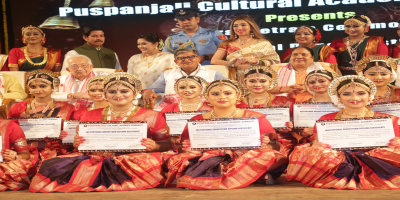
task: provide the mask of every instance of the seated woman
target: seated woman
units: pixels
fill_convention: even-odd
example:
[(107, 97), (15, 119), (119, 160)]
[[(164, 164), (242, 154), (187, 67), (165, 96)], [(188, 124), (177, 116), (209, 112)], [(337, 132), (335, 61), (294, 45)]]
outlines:
[(245, 108), (268, 107), (280, 107), (287, 106), (292, 107), (294, 100), (284, 96), (276, 96), (268, 92), (277, 85), (278, 78), (278, 74), (273, 70), (269, 68), (263, 67), (252, 67), (245, 70), (244, 75), (244, 85), (248, 92), (248, 93), (239, 104), (235, 106), (238, 108)]
[[(211, 64), (216, 65), (223, 65), (233, 67), (238, 70), (236, 76), (238, 81), (241, 82), (243, 78), (243, 72), (248, 68), (255, 65), (270, 66), (279, 62), (279, 55), (275, 51), (270, 42), (263, 37), (259, 30), (260, 29), (253, 19), (248, 15), (239, 15), (231, 22), (230, 29), (231, 34), (229, 39), (221, 42), (216, 52), (211, 60)], [(227, 60), (224, 60), (225, 56)]]
[[(183, 76), (176, 81), (174, 87), (175, 93), (179, 95), (182, 99), (177, 103), (171, 104), (165, 107), (160, 111), (161, 113), (172, 112), (196, 111), (207, 111), (212, 110), (212, 106), (209, 105), (208, 102), (205, 102), (200, 99), (200, 95), (203, 94), (205, 89), (208, 84), (206, 80), (198, 76)], [(173, 145), (172, 149), (177, 150), (180, 143), (180, 136), (172, 136), (171, 139)], [(175, 133), (170, 133), (173, 134)]]
[(105, 100), (104, 96), (104, 92), (103, 81), (105, 79), (106, 75), (98, 75), (89, 79), (86, 85), (86, 91), (87, 91), (90, 98), (93, 102), (93, 104), (89, 107), (83, 108), (78, 110), (73, 113), (71, 118), (74, 120), (80, 120), (83, 115), (88, 111), (89, 111), (100, 108), (104, 108), (108, 106), (110, 104)]
[(330, 67), (326, 66), (322, 63), (317, 63), (313, 62), (314, 52), (310, 48), (306, 47), (297, 47), (293, 49), (290, 59), (290, 63), (286, 65), (282, 66), (278, 66), (273, 69), (278, 73), (278, 85), (269, 91), (274, 94), (287, 96), (291, 98), (294, 98), (296, 102), (303, 102), (311, 98), (312, 98), (312, 94), (306, 91), (305, 84), (304, 86), (305, 79), (308, 73), (315, 70), (322, 70), (333, 71)]
[(328, 90), (329, 86), (333, 80), (339, 77), (340, 76), (336, 73), (325, 70), (314, 70), (307, 74), (305, 81), (305, 83), (307, 91), (314, 95), (314, 96), (306, 101), (308, 103), (322, 103), (331, 102), (330, 95), (329, 97)]
[(335, 55), (337, 60), (338, 66), (340, 70), (342, 75), (356, 75), (355, 67), (358, 61), (365, 57), (372, 55), (388, 55), (388, 48), (384, 40), (384, 36), (370, 36), (364, 35), (369, 31), (369, 27), (371, 24), (371, 20), (367, 16), (363, 15), (357, 15), (350, 17), (344, 22), (345, 28), (345, 32), (349, 37), (334, 39), (330, 45), (330, 46), (336, 50)]
[(14, 191), (28, 188), (30, 182), (30, 178), (36, 171), (35, 164), (29, 161), (29, 157), (30, 159), (29, 148), (25, 136), (22, 130), (16, 122), (12, 120), (4, 119), (0, 119), (0, 138), (2, 138), (2, 145), (0, 160), (0, 192), (7, 190), (12, 190)]
[[(308, 92), (314, 95), (313, 97), (304, 102), (308, 103), (331, 103), (331, 99), (328, 93), (329, 87), (332, 81), (339, 77), (337, 73), (324, 70), (314, 70), (307, 74), (305, 82), (306, 87)], [(309, 142), (311, 142), (311, 138), (309, 137), (313, 135), (314, 127), (308, 127), (303, 129), (295, 129), (296, 135), (294, 135), (297, 140), (295, 145), (303, 144)]]
[(146, 89), (156, 81), (161, 74), (163, 72), (167, 70), (178, 66), (174, 62), (174, 57), (172, 53), (166, 52), (162, 52), (164, 44), (162, 40), (154, 33), (146, 33), (140, 35), (137, 40), (137, 48), (143, 53), (134, 55), (129, 59), (127, 68), (127, 72), (132, 74), (139, 78), (141, 82), (144, 90)]
[[(58, 75), (53, 72), (46, 70), (34, 70), (36, 71), (29, 72), (26, 77), (26, 84), (29, 89), (30, 94), (34, 94), (34, 99), (21, 102), (12, 105), (8, 113), (8, 118), (54, 118), (58, 117), (64, 120), (69, 120), (74, 109), (74, 106), (65, 102), (58, 102), (51, 98), (52, 92), (58, 90), (59, 82)], [(37, 141), (32, 140), (28, 142), (32, 156), (31, 161), (35, 163), (39, 160), (39, 152), (42, 159), (47, 159), (61, 154), (65, 154), (67, 150), (67, 147), (62, 145), (61, 140), (56, 140), (54, 141), (45, 139)]]
[(169, 170), (168, 175), (167, 184), (171, 184), (176, 181), (177, 187), (184, 187), (194, 189), (231, 189), (244, 187), (260, 179), (268, 183), (272, 183), (274, 178), (279, 177), (284, 170), (287, 161), (287, 157), (279, 152), (280, 145), (277, 141), (277, 136), (272, 126), (263, 114), (253, 111), (247, 110), (243, 110), (236, 108), (236, 102), (241, 100), (242, 92), (236, 82), (229, 80), (218, 80), (212, 82), (207, 88), (205, 93), (207, 100), (215, 107), (212, 111), (193, 117), (192, 120), (207, 119), (226, 118), (249, 117), (258, 117), (260, 129), (260, 135), (262, 148), (258, 149), (227, 150), (201, 151), (191, 151), (188, 129), (187, 124), (182, 134), (182, 147), (184, 152), (170, 158), (168, 165)]
[(43, 69), (51, 71), (61, 71), (61, 50), (43, 47), (43, 45), (46, 41), (45, 34), (40, 28), (33, 26), (22, 27), (22, 41), (26, 46), (19, 48), (14, 48), (10, 50), (8, 60), (8, 67), (10, 71), (31, 71), (39, 69)]
[[(334, 64), (337, 64), (335, 56), (332, 54), (336, 51), (331, 47), (323, 44), (319, 45), (315, 44), (318, 43), (321, 39), (321, 34), (319, 30), (309, 26), (304, 25), (297, 28), (294, 34), (296, 42), (300, 45), (298, 46), (303, 46), (308, 47), (312, 49), (314, 53), (314, 62), (326, 62)], [(290, 59), (290, 56), (292, 52), (293, 48), (288, 48), (283, 54), (281, 58), (281, 62), (284, 63), (288, 63)]]
[[(170, 149), (171, 145), (168, 127), (162, 113), (138, 107), (131, 102), (135, 100), (137, 91), (141, 91), (141, 83), (134, 75), (120, 72), (108, 75), (104, 81), (104, 91), (106, 100), (111, 104), (106, 107), (89, 111), (81, 118), (81, 122), (133, 121), (143, 121), (147, 122), (147, 138), (143, 138), (142, 145), (145, 146), (148, 153), (133, 153), (122, 155), (124, 153), (102, 153), (85, 155), (58, 157), (44, 161), (37, 174), (33, 179), (30, 187), (30, 191), (35, 192), (70, 192), (87, 191), (138, 190), (152, 188), (165, 182), (163, 167), (166, 158), (169, 153), (160, 153)], [(79, 144), (84, 143), (85, 139), (78, 135), (74, 139), (74, 147), (78, 148)], [(59, 168), (62, 164), (63, 168)]]
[[(256, 108), (261, 107), (265, 108), (276, 107), (290, 107), (290, 114), (292, 115), (294, 100), (284, 96), (276, 96), (269, 93), (269, 90), (273, 88), (277, 83), (278, 76), (276, 72), (270, 68), (262, 67), (252, 67), (245, 70), (244, 75), (244, 85), (248, 93), (238, 105), (235, 106), (238, 108)], [(290, 140), (286, 139), (286, 135), (290, 132), (293, 127), (293, 123), (289, 121), (286, 124), (287, 128), (275, 129), (280, 137), (281, 147), (281, 152), (285, 152), (285, 155), (289, 155), (289, 153), (292, 149)], [(291, 138), (290, 134), (287, 136)]]
[(203, 92), (208, 84), (206, 80), (198, 76), (184, 76), (176, 80), (174, 87), (175, 93), (179, 95), (182, 99), (177, 103), (171, 104), (165, 107), (161, 111), (162, 113), (169, 112), (195, 111), (206, 110), (212, 110), (212, 107), (205, 102), (200, 99), (200, 96)]
[(328, 144), (318, 142), (317, 128), (314, 128), (314, 136), (315, 142), (296, 147), (291, 155), (286, 177), (288, 181), (296, 180), (313, 187), (326, 188), (366, 190), (371, 189), (400, 189), (400, 183), (397, 181), (400, 175), (399, 161), (400, 155), (400, 133), (398, 123), (399, 118), (388, 115), (371, 111), (367, 105), (372, 101), (376, 91), (375, 83), (364, 77), (351, 75), (349, 76), (340, 77), (332, 82), (329, 90), (329, 94), (335, 104), (342, 108), (340, 111), (322, 116), (319, 120), (345, 119), (354, 119), (370, 117), (379, 117), (388, 116), (392, 117), (395, 138), (387, 142), (390, 147), (382, 148), (377, 148), (369, 151), (345, 150), (332, 150)]
[(393, 59), (388, 56), (379, 55), (375, 55), (364, 58), (357, 63), (356, 70), (360, 76), (364, 76), (369, 79), (373, 81), (377, 88), (377, 91), (373, 103), (383, 103), (400, 102), (400, 88), (390, 85), (390, 83), (394, 82), (398, 78), (399, 70), (396, 63)]

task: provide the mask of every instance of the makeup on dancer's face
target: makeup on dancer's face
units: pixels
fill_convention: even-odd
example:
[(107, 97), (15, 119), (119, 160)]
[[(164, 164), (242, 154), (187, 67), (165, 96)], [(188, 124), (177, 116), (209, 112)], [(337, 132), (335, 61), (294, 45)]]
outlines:
[(295, 39), (297, 43), (302, 44), (312, 44), (315, 38), (315, 37), (308, 29), (304, 28), (300, 28), (296, 30), (295, 35)]
[(134, 92), (128, 87), (120, 83), (113, 84), (115, 85), (110, 86), (106, 92), (106, 99), (112, 103), (114, 102), (121, 103), (129, 103), (133, 101), (134, 97)]
[(229, 86), (221, 84), (210, 89), (208, 95), (209, 102), (215, 107), (223, 106), (222, 107), (228, 106), (233, 106), (236, 104), (237, 96), (238, 95), (234, 89)]
[(350, 36), (355, 36), (359, 35), (364, 34), (365, 30), (365, 26), (360, 24), (353, 21), (351, 21), (346, 24), (345, 25), (345, 33), (346, 33)]
[(29, 90), (30, 94), (32, 94), (39, 97), (51, 95), (52, 91), (52, 89), (51, 84), (48, 83), (41, 80), (32, 80), (30, 84), (29, 85)]
[(199, 84), (192, 80), (188, 79), (184, 79), (184, 80), (179, 81), (177, 88), (178, 94), (180, 96), (183, 98), (192, 98), (197, 97), (199, 96), (201, 91), (201, 86), (200, 88)]
[(102, 84), (96, 83), (94, 84), (89, 87), (88, 94), (91, 98), (91, 99), (96, 100), (103, 100), (104, 98), (103, 93), (104, 95), (104, 88)]
[(373, 81), (377, 87), (384, 86), (385, 86), (391, 82), (391, 70), (383, 66), (386, 66), (386, 63), (382, 61), (375, 61), (367, 64), (367, 69), (364, 73), (364, 76), (369, 79)]
[(271, 83), (269, 79), (265, 77), (259, 75), (255, 75), (257, 76), (246, 79), (246, 87), (250, 92), (251, 93), (265, 92), (266, 91), (269, 89)]
[(28, 43), (33, 42), (37, 42), (42, 41), (43, 36), (41, 32), (35, 29), (30, 29), (26, 31), (25, 31), (23, 36), (26, 42)]
[(354, 108), (362, 106), (366, 106), (369, 100), (369, 96), (370, 96), (369, 92), (364, 89), (364, 88), (357, 86), (353, 87), (349, 87), (344, 90), (340, 95), (340, 99), (346, 107), (349, 107)]
[(320, 92), (322, 91), (320, 90), (327, 91), (328, 88), (331, 82), (330, 80), (325, 77), (321, 76), (315, 76), (315, 75), (309, 78), (307, 84), (308, 84), (308, 88), (312, 91), (315, 92), (319, 91)]

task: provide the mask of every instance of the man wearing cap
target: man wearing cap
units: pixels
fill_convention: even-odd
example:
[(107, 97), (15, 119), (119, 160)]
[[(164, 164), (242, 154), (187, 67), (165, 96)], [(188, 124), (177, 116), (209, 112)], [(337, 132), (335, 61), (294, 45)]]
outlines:
[(215, 53), (220, 42), (226, 39), (226, 36), (217, 30), (207, 29), (201, 27), (197, 24), (200, 22), (200, 18), (198, 15), (198, 9), (186, 8), (182, 8), (174, 10), (175, 15), (175, 19), (183, 30), (177, 33), (174, 33), (168, 36), (166, 40), (166, 44), (163, 51), (168, 52), (174, 53), (176, 50), (186, 48), (193, 48), (197, 50), (199, 54), (200, 63), (203, 65), (209, 65), (212, 57), (214, 53)]
[(84, 55), (90, 58), (93, 64), (93, 68), (99, 68), (122, 69), (118, 59), (117, 54), (113, 50), (103, 47), (105, 40), (105, 35), (104, 30), (100, 27), (83, 27), (83, 38), (86, 42), (85, 44), (70, 51), (65, 54), (65, 56), (62, 70), (65, 71), (69, 66), (67, 61), (73, 56), (80, 55), (78, 54)]

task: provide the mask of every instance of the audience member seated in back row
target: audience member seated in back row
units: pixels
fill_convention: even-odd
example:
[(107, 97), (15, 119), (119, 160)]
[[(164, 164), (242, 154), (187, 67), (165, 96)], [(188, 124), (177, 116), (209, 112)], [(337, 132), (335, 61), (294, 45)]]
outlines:
[(164, 97), (163, 101), (155, 110), (160, 110), (166, 106), (170, 104), (177, 103), (181, 98), (175, 93), (174, 89), (174, 85), (177, 79), (181, 78), (181, 77), (190, 75), (193, 76), (198, 76), (205, 79), (207, 82), (211, 82), (215, 80), (224, 79), (226, 78), (222, 74), (218, 72), (213, 70), (209, 70), (204, 67), (200, 65), (200, 60), (198, 54), (196, 50), (187, 48), (178, 50), (174, 53), (175, 63), (180, 67), (163, 72), (159, 78), (148, 89), (143, 91), (143, 98), (144, 102), (150, 104), (154, 99), (159, 96), (156, 94), (164, 93)]
[(67, 66), (66, 70), (70, 73), (66, 75), (60, 76), (60, 86), (59, 91), (56, 96), (52, 97), (58, 100), (74, 100), (76, 109), (83, 107), (89, 107), (89, 101), (90, 97), (87, 93), (87, 88), (86, 86), (89, 79), (95, 76), (100, 75), (104, 75), (107, 73), (101, 72), (97, 72), (93, 71), (93, 65), (90, 58), (84, 55), (76, 55), (71, 57), (67, 61)]
[(101, 68), (122, 69), (118, 59), (117, 54), (113, 50), (103, 47), (105, 40), (105, 31), (100, 27), (83, 27), (83, 38), (86, 42), (85, 44), (67, 52), (65, 55), (62, 71), (65, 71), (68, 66), (68, 61), (70, 57), (78, 55), (84, 55), (90, 58), (92, 61), (94, 68)]

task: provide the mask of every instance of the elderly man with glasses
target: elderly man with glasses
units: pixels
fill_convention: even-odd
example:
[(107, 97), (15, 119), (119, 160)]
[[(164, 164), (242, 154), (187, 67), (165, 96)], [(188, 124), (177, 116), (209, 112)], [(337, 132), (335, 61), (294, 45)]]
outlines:
[(204, 78), (207, 82), (211, 82), (215, 80), (224, 79), (226, 78), (220, 73), (216, 71), (207, 69), (200, 65), (200, 60), (197, 51), (194, 49), (187, 48), (175, 51), (174, 56), (175, 60), (173, 61), (180, 67), (163, 72), (160, 76), (148, 89), (143, 91), (143, 99), (145, 103), (149, 104), (160, 95), (164, 95), (163, 100), (159, 106), (157, 106), (156, 110), (159, 110), (168, 105), (178, 102), (181, 98), (174, 92), (174, 85), (177, 79), (187, 75), (198, 76)]
[(70, 57), (67, 61), (67, 66), (66, 70), (70, 73), (66, 75), (60, 76), (60, 83), (59, 92), (55, 93), (54, 98), (58, 100), (74, 100), (77, 104), (74, 105), (78, 108), (84, 106), (88, 106), (88, 101), (90, 98), (86, 90), (86, 84), (89, 79), (93, 77), (99, 75), (103, 75), (107, 73), (102, 72), (98, 72), (92, 71), (93, 67), (92, 62), (90, 58), (84, 55), (77, 55)]

